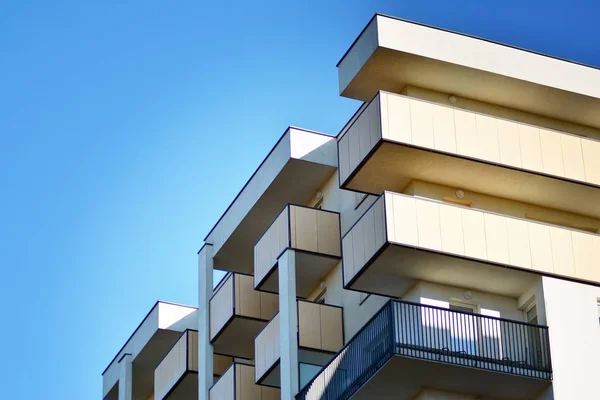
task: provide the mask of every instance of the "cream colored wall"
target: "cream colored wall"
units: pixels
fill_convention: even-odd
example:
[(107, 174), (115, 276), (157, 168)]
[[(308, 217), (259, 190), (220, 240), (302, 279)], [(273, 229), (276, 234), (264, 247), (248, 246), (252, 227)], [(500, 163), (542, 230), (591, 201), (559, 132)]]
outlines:
[[(475, 259), (480, 259), (540, 272), (553, 274), (595, 282), (600, 282), (600, 270), (598, 263), (600, 259), (600, 236), (593, 234), (503, 216), (416, 197), (389, 192), (385, 192), (385, 216), (387, 223), (387, 241), (394, 243), (450, 253)], [(345, 278), (348, 281), (368, 259), (368, 255), (375, 246), (367, 246), (373, 228), (366, 228), (375, 226), (375, 235), (383, 224), (377, 221), (361, 226), (362, 219), (351, 232), (359, 239), (343, 239)], [(368, 247), (369, 252), (361, 250)]]
[[(361, 119), (369, 117), (368, 112), (354, 124), (359, 126), (353, 136), (340, 138), (340, 171), (344, 171), (348, 163), (348, 174), (357, 166), (379, 137), (390, 141), (433, 149), (443, 152), (564, 178), (596, 185), (600, 185), (600, 141), (569, 134), (446, 106), (414, 98), (381, 91), (366, 110), (375, 113), (381, 113), (381, 126), (370, 124), (361, 124)], [(342, 145), (342, 139), (348, 141), (348, 152)], [(353, 151), (353, 144), (359, 148)]]
[(543, 286), (547, 322), (549, 329), (550, 346), (553, 370), (553, 385), (554, 399), (559, 400), (582, 399), (593, 399), (598, 398), (598, 384), (600, 352), (600, 328), (597, 310), (597, 300), (600, 296), (600, 288), (558, 279), (543, 277)]
[(280, 359), (280, 348), (279, 343), (280, 339), (279, 330), (279, 314), (277, 314), (255, 338), (255, 379), (257, 380), (264, 375), (275, 362)]
[(212, 340), (216, 335), (233, 315), (234, 309), (234, 295), (233, 291), (235, 275), (231, 274), (215, 294), (210, 301), (210, 335)]
[(517, 299), (477, 291), (469, 289), (470, 299), (465, 298), (465, 291), (468, 289), (443, 285), (427, 282), (418, 282), (402, 299), (419, 303), (426, 303), (426, 299), (439, 301), (447, 303), (456, 302), (477, 306), (480, 314), (482, 309), (499, 312), (499, 317), (517, 321), (523, 321), (523, 312), (519, 307)]
[[(469, 191), (460, 188), (452, 187), (426, 182), (413, 180), (403, 191), (403, 193), (426, 198), (442, 201), (448, 201), (446, 199), (469, 202), (472, 209), (478, 209), (515, 217), (529, 219), (536, 221), (550, 221), (554, 224), (587, 231), (595, 230), (596, 231), (600, 230), (600, 220), (586, 216), (538, 206), (532, 204), (520, 202)], [(458, 189), (462, 190), (465, 196), (461, 199), (457, 198), (456, 193)]]
[(449, 101), (450, 94), (426, 89), (413, 86), (406, 86), (399, 93), (411, 97), (425, 100), (450, 107), (466, 110), (497, 117), (508, 120), (550, 129), (567, 133), (575, 134), (591, 138), (600, 139), (600, 130), (591, 127), (560, 120), (550, 118), (513, 109), (454, 95), (455, 103)]
[(187, 331), (186, 335), (187, 335), (188, 339), (187, 348), (187, 355), (188, 359), (187, 363), (188, 367), (188, 371), (198, 372), (198, 331)]

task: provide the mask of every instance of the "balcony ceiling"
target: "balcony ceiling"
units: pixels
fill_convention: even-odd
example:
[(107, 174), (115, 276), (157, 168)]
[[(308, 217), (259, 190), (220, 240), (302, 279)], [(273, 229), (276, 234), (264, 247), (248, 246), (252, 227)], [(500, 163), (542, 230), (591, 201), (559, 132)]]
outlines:
[(504, 198), (589, 216), (600, 218), (600, 188), (594, 186), (531, 172), (499, 166), (494, 164), (456, 156), (451, 156), (436, 152), (390, 142), (382, 141), (378, 149), (368, 157), (355, 175), (344, 184), (345, 188), (379, 194), (386, 190), (402, 192), (406, 185), (413, 179), (445, 185)]
[(404, 86), (411, 85), (439, 91), (584, 125), (600, 128), (600, 70), (590, 67), (480, 39), (377, 14), (344, 56), (338, 65), (340, 92), (343, 96), (370, 101), (379, 89), (398, 93)]
[(526, 400), (534, 398), (550, 385), (549, 381), (489, 371), (467, 367), (395, 356), (351, 398), (358, 400), (383, 399), (406, 400), (412, 400), (425, 388), (427, 388), (476, 396), (482, 400)]

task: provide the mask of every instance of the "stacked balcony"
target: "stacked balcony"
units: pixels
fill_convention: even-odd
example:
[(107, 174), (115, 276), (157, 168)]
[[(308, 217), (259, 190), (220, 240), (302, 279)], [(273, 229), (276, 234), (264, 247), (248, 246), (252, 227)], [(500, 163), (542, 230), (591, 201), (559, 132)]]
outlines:
[(232, 363), (231, 365), (215, 383), (211, 389), (209, 395), (211, 400), (280, 400), (280, 390), (276, 388), (272, 388), (264, 386), (256, 385), (254, 381), (254, 366), (237, 363)]
[(496, 398), (516, 400), (532, 399), (547, 387), (552, 376), (548, 334), (548, 327), (475, 314), (470, 314), (422, 304), (391, 300), (354, 336), (315, 378), (304, 387), (297, 396), (297, 400), (336, 399), (334, 400), (384, 398), (392, 392), (397, 400), (410, 400), (415, 398), (424, 387), (451, 392), (457, 392), (484, 398)]
[[(342, 346), (344, 342), (343, 319), (343, 309), (339, 307), (299, 300), (297, 304), (298, 320), (298, 340), (299, 350), (298, 359), (301, 366), (324, 366)], [(255, 381), (263, 386), (280, 387), (280, 335), (279, 314), (277, 314), (255, 339), (256, 356), (255, 361)], [(300, 368), (300, 381), (308, 381), (306, 377), (302, 376), (303, 372), (310, 373), (310, 368)]]
[(226, 276), (215, 289), (214, 294), (210, 301), (210, 338), (215, 353), (249, 359), (254, 359), (254, 338), (275, 314), (278, 309), (278, 296), (273, 294), (255, 291), (253, 287), (253, 276), (236, 273), (231, 273)]
[(277, 269), (279, 257), (288, 249), (296, 250), (296, 283), (297, 297), (306, 298), (330, 270), (341, 259), (340, 230), (340, 221), (338, 213), (304, 206), (288, 204), (274, 220), (256, 244), (254, 250), (254, 284), (256, 290), (277, 293), (279, 289)]

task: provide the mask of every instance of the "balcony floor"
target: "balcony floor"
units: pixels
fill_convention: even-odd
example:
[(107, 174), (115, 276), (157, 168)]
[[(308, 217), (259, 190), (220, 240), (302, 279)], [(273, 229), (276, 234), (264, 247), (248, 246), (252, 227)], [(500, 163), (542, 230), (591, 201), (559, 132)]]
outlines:
[(479, 262), (445, 254), (398, 245), (390, 244), (382, 252), (370, 265), (366, 265), (349, 286), (350, 289), (396, 297), (401, 297), (418, 281), (426, 281), (453, 286), (476, 289), (482, 291), (510, 297), (518, 297), (534, 284), (537, 278), (536, 274), (513, 268), (488, 263), (483, 261)]
[(182, 377), (175, 385), (171, 391), (164, 397), (164, 400), (185, 400), (194, 399), (198, 397), (198, 373), (194, 372), (188, 371)]
[(458, 366), (435, 362), (415, 359), (399, 356), (395, 356), (376, 373), (351, 399), (356, 400), (384, 399), (405, 400), (411, 400), (426, 388), (481, 396), (481, 400), (525, 400), (534, 398), (550, 385), (550, 381), (484, 370), (462, 366)]
[(240, 357), (248, 359), (254, 358), (254, 339), (256, 336), (268, 322), (253, 318), (239, 316), (235, 316), (231, 320), (216, 336), (212, 343), (214, 347), (214, 353), (219, 354)]

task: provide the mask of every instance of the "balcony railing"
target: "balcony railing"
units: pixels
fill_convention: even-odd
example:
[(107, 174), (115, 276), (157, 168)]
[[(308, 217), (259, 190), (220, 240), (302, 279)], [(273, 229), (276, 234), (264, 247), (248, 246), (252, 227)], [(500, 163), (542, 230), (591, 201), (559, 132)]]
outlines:
[(346, 345), (315, 378), (304, 387), (296, 397), (299, 400), (341, 400), (348, 399), (362, 387), (394, 355), (468, 367), (544, 380), (552, 380), (552, 372), (549, 346), (548, 327), (452, 310), (421, 304), (391, 300)]
[(197, 346), (198, 340), (198, 332), (193, 330), (186, 330), (177, 342), (156, 368), (154, 372), (154, 399), (161, 400), (167, 397), (189, 373), (197, 373), (198, 369), (198, 350)]

